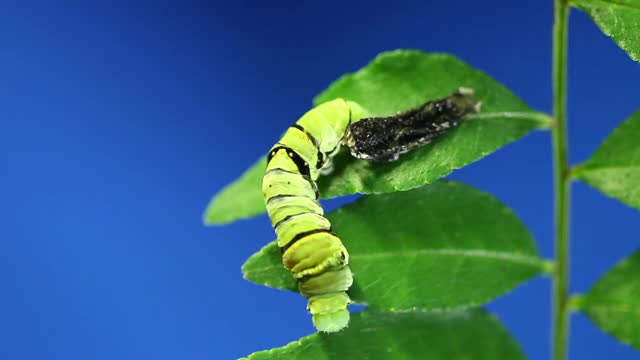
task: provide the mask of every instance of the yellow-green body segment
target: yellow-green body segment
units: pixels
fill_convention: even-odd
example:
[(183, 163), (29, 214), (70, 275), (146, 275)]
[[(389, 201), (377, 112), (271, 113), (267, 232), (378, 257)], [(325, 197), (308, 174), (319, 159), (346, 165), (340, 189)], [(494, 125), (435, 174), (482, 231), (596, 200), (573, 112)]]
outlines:
[(365, 117), (367, 112), (357, 104), (340, 98), (320, 105), (304, 114), (270, 150), (262, 187), (267, 210), (278, 239), (278, 244), (283, 253), (283, 264), (297, 280), (300, 293), (309, 299), (308, 308), (312, 315), (314, 324), (319, 331), (332, 332), (340, 330), (348, 324), (349, 318), (347, 307), (350, 300), (346, 293), (352, 283), (352, 275), (348, 265), (348, 253), (338, 236), (331, 231), (331, 225), (319, 203), (319, 197), (316, 181), (318, 176), (331, 168), (331, 158), (339, 150), (341, 142), (350, 123)]

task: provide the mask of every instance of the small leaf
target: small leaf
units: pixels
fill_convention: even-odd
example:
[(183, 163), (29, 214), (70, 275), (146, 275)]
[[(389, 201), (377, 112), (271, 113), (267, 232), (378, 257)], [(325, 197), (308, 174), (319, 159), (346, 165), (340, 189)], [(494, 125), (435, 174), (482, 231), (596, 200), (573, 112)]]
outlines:
[[(460, 183), (442, 181), (415, 190), (364, 197), (328, 215), (334, 230), (342, 239), (350, 254), (350, 263), (354, 276), (354, 284), (348, 292), (354, 302), (382, 309), (399, 310), (418, 308), (426, 310), (480, 305), (510, 290), (517, 285), (546, 270), (548, 264), (539, 258), (532, 237), (525, 227), (511, 211), (490, 195)], [(295, 290), (296, 285), (290, 274), (283, 268), (280, 251), (275, 243), (271, 243), (249, 259), (242, 268), (246, 279), (272, 287)]]
[(266, 157), (262, 157), (252, 166), (236, 181), (228, 185), (215, 196), (210, 202), (205, 212), (204, 217), (205, 224), (222, 224), (231, 222), (240, 219), (252, 217), (265, 212), (265, 205), (263, 195), (261, 190), (262, 178), (264, 174), (266, 166)]
[(596, 283), (594, 287), (579, 301), (579, 308), (585, 312), (602, 330), (614, 336), (619, 340), (640, 350), (640, 249), (633, 254), (616, 265)]
[[(411, 50), (399, 50), (381, 54), (364, 68), (355, 73), (343, 76), (315, 99), (315, 105), (338, 97), (358, 102), (370, 111), (372, 116), (388, 115), (414, 107), (424, 102), (446, 96), (461, 86), (475, 89), (476, 96), (482, 103), (482, 111), (442, 138), (429, 145), (406, 154), (398, 161), (390, 163), (373, 163), (355, 159), (344, 150), (335, 157), (333, 174), (319, 178), (320, 195), (325, 198), (357, 193), (382, 193), (407, 190), (432, 182), (456, 169), (464, 166), (485, 156), (510, 142), (523, 136), (535, 128), (547, 127), (551, 121), (546, 115), (531, 111), (525, 103), (487, 75), (470, 67), (453, 56), (441, 54), (428, 54)], [(239, 181), (226, 188), (215, 197), (206, 213), (205, 221), (210, 224), (227, 222), (240, 218), (254, 215), (264, 208), (260, 184), (262, 174), (257, 169), (264, 169), (264, 157)], [(256, 178), (248, 179), (249, 174)], [(292, 124), (298, 119), (291, 119)]]
[(573, 171), (572, 175), (583, 180), (600, 191), (640, 210), (640, 141), (640, 111), (638, 111), (620, 125), (602, 144), (591, 158)]
[(270, 360), (303, 359), (308, 360), (341, 359), (430, 359), (434, 360), (441, 359), (516, 360), (525, 358), (523, 353), (515, 341), (495, 318), (483, 310), (475, 309), (466, 311), (443, 313), (409, 312), (399, 313), (390, 313), (366, 311), (354, 314), (348, 328), (336, 334), (317, 333), (288, 344), (283, 347), (251, 354), (247, 359), (254, 360)]
[(468, 121), (430, 146), (423, 147), (409, 153), (396, 162), (377, 164), (355, 160), (344, 151), (335, 158), (335, 170), (332, 176), (320, 178), (319, 183), (323, 193), (330, 197), (354, 193), (381, 193), (406, 190), (430, 183), (474, 161), (523, 136), (534, 128), (548, 125), (545, 118), (533, 112), (518, 98), (486, 74), (472, 68), (453, 56), (441, 54), (425, 54), (421, 52), (408, 50), (383, 53), (367, 66), (356, 73), (343, 76), (315, 99), (316, 104), (340, 97), (358, 102), (374, 115), (387, 115), (417, 106), (427, 100), (444, 97), (460, 87), (475, 88), (475, 95), (482, 103), (482, 113), (473, 121)]
[(588, 14), (599, 27), (604, 34), (610, 37), (617, 43), (619, 47), (626, 51), (633, 60), (640, 62), (640, 39), (638, 35), (640, 32), (640, 0), (573, 0), (573, 4)]

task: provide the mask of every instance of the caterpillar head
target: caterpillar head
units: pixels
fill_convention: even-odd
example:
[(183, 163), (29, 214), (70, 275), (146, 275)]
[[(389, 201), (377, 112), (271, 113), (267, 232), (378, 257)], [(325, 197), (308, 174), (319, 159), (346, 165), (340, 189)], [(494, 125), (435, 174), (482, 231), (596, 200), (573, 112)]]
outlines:
[(350, 318), (347, 306), (350, 302), (349, 297), (343, 292), (337, 292), (328, 294), (310, 297), (309, 301), (308, 308), (313, 316), (313, 323), (317, 330), (323, 332), (335, 332), (341, 330), (347, 326)]

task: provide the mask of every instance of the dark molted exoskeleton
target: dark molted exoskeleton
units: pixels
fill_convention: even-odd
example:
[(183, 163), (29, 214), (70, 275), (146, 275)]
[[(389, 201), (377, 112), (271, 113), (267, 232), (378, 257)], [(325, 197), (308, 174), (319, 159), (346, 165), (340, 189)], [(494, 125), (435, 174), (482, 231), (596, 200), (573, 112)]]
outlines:
[(365, 118), (350, 125), (342, 142), (349, 147), (352, 156), (360, 159), (378, 162), (396, 161), (400, 155), (413, 149), (424, 145), (443, 135), (460, 124), (467, 114), (479, 112), (481, 103), (475, 99), (473, 90), (468, 88), (460, 88), (448, 97), (428, 102), (418, 107), (395, 115), (384, 117)]

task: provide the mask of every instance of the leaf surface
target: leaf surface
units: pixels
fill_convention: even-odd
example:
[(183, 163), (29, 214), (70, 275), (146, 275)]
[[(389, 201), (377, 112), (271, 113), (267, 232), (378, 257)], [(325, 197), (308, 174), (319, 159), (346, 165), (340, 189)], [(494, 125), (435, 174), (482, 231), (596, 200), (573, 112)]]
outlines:
[(364, 311), (353, 315), (349, 327), (339, 333), (331, 334), (318, 333), (304, 337), (283, 347), (251, 354), (247, 359), (254, 360), (267, 360), (306, 359), (310, 360), (351, 359), (389, 360), (394, 359), (437, 359), (517, 360), (525, 358), (518, 345), (495, 318), (483, 310), (482, 309), (445, 313), (407, 312), (401, 313), (391, 313)]
[[(319, 182), (320, 195), (325, 198), (357, 193), (367, 194), (409, 190), (434, 181), (453, 171), (481, 158), (537, 128), (547, 127), (549, 122), (548, 116), (533, 111), (520, 99), (484, 73), (469, 66), (451, 55), (439, 54), (429, 54), (412, 50), (398, 50), (381, 54), (365, 67), (355, 73), (342, 76), (314, 100), (315, 105), (340, 97), (360, 103), (374, 116), (388, 115), (414, 107), (427, 101), (447, 96), (460, 87), (475, 88), (476, 96), (482, 103), (482, 111), (445, 136), (430, 145), (415, 150), (402, 156), (399, 161), (388, 163), (373, 163), (352, 158), (344, 148), (334, 159), (334, 171), (328, 176), (320, 177)], [(215, 196), (205, 214), (205, 222), (209, 224), (219, 224), (256, 215), (264, 211), (260, 182), (266, 161), (262, 156), (244, 176), (228, 186)]]
[[(441, 181), (415, 190), (364, 197), (329, 214), (334, 230), (342, 239), (350, 254), (350, 265), (354, 274), (354, 284), (348, 292), (354, 302), (386, 310), (403, 310), (416, 308), (426, 310), (474, 306), (483, 304), (547, 269), (548, 264), (539, 257), (531, 235), (510, 209), (491, 196), (461, 183)], [(254, 282), (277, 288), (296, 290), (296, 284), (290, 274), (282, 265), (281, 253), (275, 243), (271, 243), (247, 260), (243, 267), (244, 278)]]
[(618, 46), (624, 50), (634, 60), (640, 62), (640, 29), (640, 0), (575, 0), (571, 3), (576, 6), (588, 14), (598, 26), (604, 34), (612, 38)]
[(582, 180), (604, 193), (619, 200), (628, 205), (640, 210), (640, 112), (639, 110), (617, 128), (601, 145), (590, 159), (573, 171), (573, 176)]
[(593, 288), (579, 301), (579, 308), (585, 312), (602, 330), (614, 336), (619, 340), (640, 350), (640, 249), (630, 256), (617, 264), (595, 284)]

